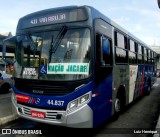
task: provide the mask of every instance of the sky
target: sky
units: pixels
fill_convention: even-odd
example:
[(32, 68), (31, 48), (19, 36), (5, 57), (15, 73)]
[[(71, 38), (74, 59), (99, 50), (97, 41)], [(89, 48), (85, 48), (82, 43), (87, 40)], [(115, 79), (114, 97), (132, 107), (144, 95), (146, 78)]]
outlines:
[(160, 46), (160, 10), (157, 3), (157, 0), (26, 0), (28, 1), (20, 0), (4, 0), (6, 1), (1, 1), (0, 8), (0, 33), (11, 32), (14, 36), (16, 32), (16, 26), (18, 22), (19, 18), (31, 13), (34, 12), (50, 8), (66, 6), (77, 5), (79, 6), (84, 5), (88, 5), (94, 7), (112, 20), (131, 33), (144, 42), (149, 45), (156, 45)]

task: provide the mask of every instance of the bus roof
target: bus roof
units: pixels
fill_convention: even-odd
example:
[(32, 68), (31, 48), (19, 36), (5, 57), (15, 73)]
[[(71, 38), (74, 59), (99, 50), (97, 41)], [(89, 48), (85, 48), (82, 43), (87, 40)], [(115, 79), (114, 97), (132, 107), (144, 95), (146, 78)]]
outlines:
[(29, 14), (21, 18), (20, 19), (17, 27), (17, 31), (18, 29), (22, 29), (34, 27), (38, 26), (47, 25), (61, 23), (74, 22), (79, 21), (83, 21), (88, 19), (88, 15), (86, 9), (86, 8), (79, 6), (67, 6), (65, 7), (53, 8), (40, 11)]

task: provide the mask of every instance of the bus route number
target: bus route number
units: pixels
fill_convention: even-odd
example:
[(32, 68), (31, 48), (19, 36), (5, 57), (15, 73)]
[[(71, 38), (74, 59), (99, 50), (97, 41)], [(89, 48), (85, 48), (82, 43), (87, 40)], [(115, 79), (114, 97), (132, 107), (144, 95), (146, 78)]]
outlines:
[(57, 100), (49, 100), (48, 99), (47, 104), (55, 106), (63, 106), (64, 102), (65, 101)]

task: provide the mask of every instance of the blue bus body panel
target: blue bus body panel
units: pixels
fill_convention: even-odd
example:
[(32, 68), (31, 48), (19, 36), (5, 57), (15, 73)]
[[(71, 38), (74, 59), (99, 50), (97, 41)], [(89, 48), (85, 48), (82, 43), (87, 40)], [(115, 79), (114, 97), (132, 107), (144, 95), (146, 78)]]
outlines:
[[(74, 92), (71, 93), (64, 96), (49, 96), (45, 95), (29, 94), (23, 92), (18, 90), (14, 87), (13, 88), (14, 91), (16, 95), (30, 96), (27, 102), (23, 102), (22, 104), (31, 106), (37, 108), (56, 109), (66, 109), (69, 102), (82, 95), (90, 91), (92, 91), (92, 95), (96, 94), (95, 93), (99, 95), (95, 97), (90, 97), (92, 98), (90, 102), (88, 104), (91, 108), (93, 111), (93, 127), (95, 127), (103, 122), (109, 118), (112, 114), (112, 103), (109, 101), (112, 100), (112, 74), (108, 75), (106, 79), (103, 81), (94, 89), (95, 86), (93, 81), (87, 84)], [(56, 101), (63, 101), (63, 103), (57, 104), (54, 102), (58, 102)], [(48, 103), (49, 101), (50, 103), (50, 104)]]
[(90, 107), (92, 108), (94, 116), (93, 114), (93, 127), (96, 127), (106, 120), (110, 117), (111, 117), (112, 113), (112, 102), (109, 101), (112, 100), (112, 74), (109, 74), (94, 90), (94, 94), (98, 93), (99, 94), (95, 97), (92, 97), (92, 101), (89, 104)]
[(138, 69), (136, 82), (134, 95), (134, 99), (136, 99), (138, 97), (143, 95), (143, 94), (148, 92), (148, 86), (149, 86), (153, 85), (151, 84), (154, 83), (154, 68), (153, 66), (145, 65), (138, 65)]
[[(69, 102), (86, 93), (92, 90), (93, 86), (93, 82), (89, 82), (89, 83), (80, 88), (81, 89), (76, 90), (73, 92), (63, 96), (57, 96), (47, 95), (43, 95), (31, 94), (25, 93), (16, 89), (17, 88), (13, 88), (14, 92), (18, 95), (18, 94), (26, 96), (29, 96), (29, 100), (26, 102), (22, 102), (25, 106), (25, 104), (27, 105), (31, 105), (33, 107), (39, 107), (51, 109), (66, 109)], [(58, 101), (59, 103), (56, 102)]]

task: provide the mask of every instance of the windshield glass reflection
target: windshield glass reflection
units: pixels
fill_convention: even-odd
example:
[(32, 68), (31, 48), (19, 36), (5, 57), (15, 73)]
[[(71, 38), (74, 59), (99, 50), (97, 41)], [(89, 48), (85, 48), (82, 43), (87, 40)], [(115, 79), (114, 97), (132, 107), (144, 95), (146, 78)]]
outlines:
[(54, 80), (74, 80), (86, 78), (90, 75), (91, 71), (90, 64), (90, 50), (91, 46), (90, 41), (90, 33), (89, 29), (72, 29), (63, 31), (62, 32), (58, 31), (43, 32), (39, 33), (28, 34), (20, 36), (17, 36), (16, 57), (16, 61), (14, 65), (15, 69), (15, 71), (14, 76), (20, 78), (31, 79)]

